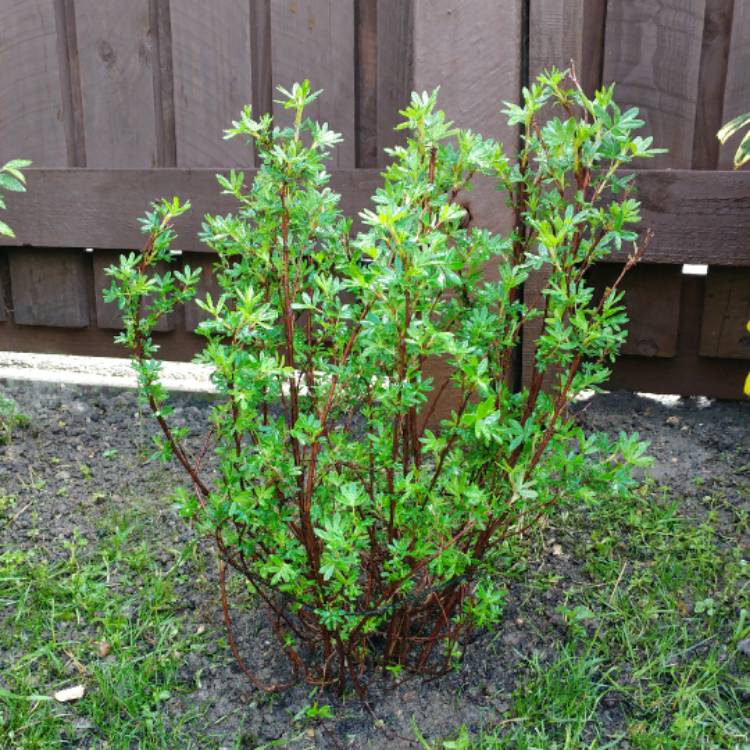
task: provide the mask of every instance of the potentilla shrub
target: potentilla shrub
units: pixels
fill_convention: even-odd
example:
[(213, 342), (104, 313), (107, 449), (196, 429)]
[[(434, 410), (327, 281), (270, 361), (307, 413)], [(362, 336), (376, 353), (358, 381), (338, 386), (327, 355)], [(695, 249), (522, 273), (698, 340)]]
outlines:
[[(636, 110), (619, 111), (610, 87), (587, 99), (573, 76), (552, 70), (524, 92), (524, 106), (508, 105), (505, 114), (526, 133), (520, 153), (508, 155), (500, 144), (451, 125), (436, 107), (436, 94), (415, 94), (403, 113), (407, 144), (389, 151), (392, 161), (369, 209), (361, 215), (367, 230), (354, 235), (325, 167), (341, 136), (303, 116), (305, 107), (317, 97), (306, 82), (280, 94), (295, 118), (291, 127), (275, 127), (269, 115), (254, 119), (248, 107), (227, 135), (251, 139), (262, 164), (249, 186), (242, 172), (217, 177), (222, 189), (238, 201), (235, 214), (206, 217), (201, 238), (216, 254), (215, 274), (221, 293), (196, 301), (208, 318), (197, 328), (206, 345), (196, 361), (210, 365), (219, 397), (212, 408), (209, 434), (196, 455), (187, 449), (185, 429), (171, 427), (169, 397), (159, 382), (160, 364), (152, 332), (159, 319), (195, 296), (198, 270), (156, 272), (156, 265), (171, 262), (172, 220), (187, 208), (176, 200), (158, 203), (143, 222), (148, 244), (107, 271), (115, 279), (106, 297), (119, 303), (125, 330), (117, 339), (131, 349), (142, 395), (160, 422), (159, 452), (183, 465), (191, 486), (182, 499), (182, 511), (215, 539), (221, 561), (222, 600), (231, 635), (225, 580), (227, 565), (242, 575), (268, 612), (271, 624), (298, 675), (318, 685), (352, 685), (363, 695), (371, 667), (433, 674), (453, 664), (471, 628), (497, 623), (503, 611), (504, 591), (497, 571), (511, 540), (536, 525), (558, 505), (625, 492), (632, 485), (631, 468), (645, 463), (644, 445), (634, 436), (585, 435), (567, 411), (575, 396), (604, 382), (625, 335), (626, 318), (616, 283), (597, 298), (585, 275), (591, 265), (627, 243), (635, 244), (629, 268), (642, 253), (635, 246), (640, 204), (631, 197), (631, 179), (616, 170), (635, 158), (652, 156), (651, 140), (633, 135), (640, 125)], [(468, 225), (458, 198), (477, 174), (491, 176), (516, 216), (516, 227), (506, 236)], [(512, 365), (526, 322), (541, 318), (532, 384), (516, 393), (512, 388)], [(534, 270), (549, 275), (538, 308), (524, 301), (523, 284)], [(437, 386), (429, 372), (437, 359), (450, 363), (448, 384)], [(450, 395), (456, 408), (436, 425), (433, 403)], [(204, 451), (214, 451), (219, 469), (209, 482), (202, 471)]]

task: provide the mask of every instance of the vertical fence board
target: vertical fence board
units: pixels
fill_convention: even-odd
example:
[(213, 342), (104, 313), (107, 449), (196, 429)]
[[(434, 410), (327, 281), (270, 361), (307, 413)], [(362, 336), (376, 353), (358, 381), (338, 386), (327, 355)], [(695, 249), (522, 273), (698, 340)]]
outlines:
[(115, 251), (95, 250), (93, 259), (96, 320), (98, 327), (103, 329), (122, 330), (122, 316), (116, 303), (106, 303), (102, 297), (103, 290), (110, 287), (113, 280), (105, 274), (104, 269), (119, 262), (120, 253)]
[(700, 352), (702, 356), (750, 360), (750, 333), (747, 329), (747, 324), (750, 319), (750, 268), (709, 268), (706, 286), (700, 344)]
[(413, 86), (413, 68), (414, 0), (378, 0), (377, 33), (378, 43), (377, 58), (377, 128), (378, 150), (377, 165), (383, 165), (389, 161), (384, 149), (403, 142), (404, 133), (393, 130), (402, 119), (399, 112), (407, 106)]
[[(169, 41), (165, 39), (166, 48), (159, 51), (155, 35), (161, 30), (168, 29), (165, 5), (157, 0), (134, 0), (125, 5), (114, 0), (77, 0), (75, 4), (84, 115), (87, 165), (91, 167), (121, 168), (139, 166), (149, 168), (174, 159), (173, 135), (169, 132), (170, 106), (165, 97), (162, 63), (167, 59), (166, 70), (171, 68), (167, 56), (160, 55), (169, 49)], [(97, 325), (106, 328), (118, 327), (118, 313), (114, 305), (106, 305), (101, 298), (103, 269), (117, 258), (97, 251), (93, 258), (97, 319)]]
[[(566, 67), (571, 60), (580, 61), (578, 68), (579, 77), (587, 76), (592, 81), (597, 75), (588, 70), (589, 63), (584, 57), (584, 17), (588, 0), (532, 0), (530, 7), (529, 26), (529, 76), (531, 80), (550, 67)], [(522, 383), (529, 383), (535, 368), (536, 342), (542, 331), (543, 323), (542, 318), (536, 318), (524, 325), (521, 356)], [(544, 270), (531, 273), (524, 286), (524, 303), (534, 307), (543, 307), (542, 291), (547, 283), (548, 273)], [(600, 37), (588, 41), (589, 48), (602, 41)]]
[(529, 24), (530, 28), (529, 43), (529, 71), (531, 80), (544, 71), (554, 66), (558, 68), (567, 68), (572, 58), (576, 63), (581, 76), (586, 68), (582, 59), (583, 51), (583, 38), (584, 0), (532, 0), (530, 7)]
[(459, 127), (474, 129), (514, 147), (518, 137), (517, 128), (508, 126), (499, 111), (503, 100), (517, 101), (520, 87), (521, 29), (521, 2), (514, 0), (499, 3), (492, 0), (415, 0), (414, 19), (414, 77), (416, 90), (431, 90), (440, 85), (440, 106)]
[(357, 167), (383, 166), (390, 160), (384, 149), (404, 142), (406, 135), (393, 129), (402, 119), (399, 112), (408, 105), (412, 88), (413, 68), (413, 4), (412, 0), (356, 0), (357, 53), (356, 58), (357, 88)]
[(9, 252), (13, 315), (16, 325), (27, 325), (78, 328), (87, 326), (89, 322), (89, 281), (82, 250), (38, 249), (23, 248)]
[(735, 0), (706, 0), (705, 22), (704, 26), (699, 81), (698, 99), (693, 150), (693, 169), (716, 169), (719, 157), (719, 144), (716, 134), (722, 124), (723, 102), (726, 79), (733, 11)]
[[(683, 275), (680, 265), (639, 265), (629, 272), (622, 283), (621, 290), (625, 292), (624, 303), (628, 317), (628, 337), (621, 349), (621, 354), (648, 357), (670, 358), (676, 356), (680, 314), (680, 305)], [(622, 269), (621, 264), (601, 263), (593, 267), (589, 273), (587, 282), (596, 289), (595, 299), (599, 298), (606, 288), (614, 282)]]
[(602, 86), (605, 32), (608, 0), (583, 0), (582, 45), (579, 69), (579, 79), (584, 90), (590, 97)]
[(223, 140), (223, 131), (237, 118), (243, 106), (252, 103), (252, 60), (250, 38), (250, 4), (248, 0), (176, 0), (171, 3), (171, 21), (177, 151), (177, 163), (181, 166), (211, 167), (250, 166), (254, 163), (252, 149), (240, 138)]
[(259, 114), (271, 113), (273, 106), (273, 81), (271, 39), (271, 15), (270, 0), (251, 0), (251, 38), (253, 93), (252, 102), (254, 111)]
[(175, 167), (177, 163), (173, 58), (172, 53), (172, 25), (170, 7), (174, 4), (169, 0), (150, 0), (150, 34), (152, 38), (152, 61), (154, 96), (156, 137), (157, 165), (161, 167)]
[(669, 152), (637, 166), (648, 168), (690, 168), (692, 164), (693, 145), (705, 9), (705, 0), (631, 0), (627, 2), (608, 2), (604, 70), (605, 83), (617, 82), (616, 97), (621, 107), (638, 106), (647, 124), (643, 132), (653, 135), (656, 146), (667, 148)]
[(126, 4), (115, 0), (78, 0), (75, 4), (86, 145), (86, 158), (88, 167), (152, 167), (157, 165), (157, 119), (154, 90), (154, 50), (149, 0), (129, 0)]
[[(288, 88), (295, 82), (308, 78), (314, 90), (324, 89), (324, 94), (309, 107), (308, 113), (311, 118), (327, 122), (331, 128), (343, 134), (345, 141), (335, 149), (331, 167), (354, 167), (356, 158), (355, 125), (355, 33), (354, 0), (274, 0), (271, 4), (272, 70), (274, 84)], [(279, 122), (289, 123), (293, 115), (274, 103), (274, 114)]]
[[(488, 0), (414, 0), (414, 86), (417, 91), (431, 90), (440, 85), (439, 106), (457, 126), (474, 130), (503, 142), (510, 153), (515, 151), (518, 140), (518, 128), (509, 126), (500, 111), (503, 101), (518, 101), (520, 89), (521, 31), (521, 2), (517, 0), (499, 3)], [(472, 195), (467, 199), (473, 220), (494, 230), (509, 229), (510, 216), (500, 195), (485, 190), (484, 197)]]
[[(722, 124), (750, 110), (750, 4), (745, 0), (735, 0), (724, 100)], [(728, 143), (720, 148), (719, 167), (723, 169), (731, 169), (738, 142), (738, 135)]]
[[(499, 3), (488, 0), (414, 0), (414, 87), (417, 91), (432, 90), (440, 85), (438, 105), (457, 126), (471, 129), (504, 142), (509, 152), (514, 152), (518, 142), (518, 129), (507, 125), (505, 117), (499, 112), (503, 101), (518, 101), (520, 86), (522, 3), (515, 0)], [(489, 189), (458, 197), (469, 208), (472, 222), (495, 231), (508, 231), (512, 225), (512, 218), (501, 195)], [(428, 366), (428, 372), (435, 382), (434, 396), (451, 376), (451, 369), (444, 360), (432, 360)], [(457, 406), (458, 390), (448, 387), (442, 396), (440, 408), (436, 410), (436, 418), (444, 416)]]
[[(5, 249), (0, 252), (0, 322), (6, 322), (9, 318), (9, 306), (10, 296), (8, 292), (10, 288), (9, 274), (7, 258), (8, 258), (8, 253)], [(0, 334), (4, 327), (0, 326)]]
[(73, 0), (55, 0), (55, 7), (58, 45), (58, 51), (63, 117), (68, 156), (68, 167), (85, 167), (85, 144), (77, 38)]
[(51, 0), (6, 0), (0, 6), (0, 131), (3, 154), (32, 159), (38, 167), (66, 166), (68, 161), (64, 127), (55, 9)]
[(377, 115), (378, 93), (378, 16), (382, 9), (378, 5), (377, 0), (355, 0), (356, 56), (355, 68), (356, 76), (356, 166), (361, 167), (372, 167), (378, 164), (378, 124)]

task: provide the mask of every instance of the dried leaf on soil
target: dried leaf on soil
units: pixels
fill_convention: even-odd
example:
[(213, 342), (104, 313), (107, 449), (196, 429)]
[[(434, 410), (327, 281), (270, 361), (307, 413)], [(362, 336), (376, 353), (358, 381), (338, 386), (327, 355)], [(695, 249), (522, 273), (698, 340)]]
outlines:
[(83, 685), (77, 685), (72, 687), (55, 692), (53, 698), (60, 703), (65, 703), (78, 700), (84, 696), (85, 688)]

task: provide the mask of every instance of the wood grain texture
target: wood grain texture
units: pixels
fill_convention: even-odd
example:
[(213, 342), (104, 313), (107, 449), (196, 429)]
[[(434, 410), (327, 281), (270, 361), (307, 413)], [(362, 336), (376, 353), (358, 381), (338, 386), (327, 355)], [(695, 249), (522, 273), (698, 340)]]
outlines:
[(223, 140), (223, 132), (239, 115), (243, 106), (251, 103), (253, 98), (250, 8), (249, 0), (171, 0), (172, 57), (173, 61), (177, 158), (178, 166), (206, 167), (254, 166), (253, 149), (241, 138)]
[(414, 0), (378, 0), (377, 29), (377, 165), (385, 165), (390, 158), (384, 153), (384, 149), (403, 143), (406, 135), (393, 129), (402, 119), (399, 112), (407, 106), (413, 87), (413, 66)]
[(704, 301), (704, 308), (700, 341), (700, 355), (710, 357), (719, 357), (750, 360), (750, 333), (746, 327), (750, 318), (750, 269), (711, 267), (708, 272)]
[(356, 165), (360, 167), (375, 167), (378, 162), (378, 122), (377, 115), (378, 93), (378, 0), (355, 0), (356, 56), (355, 68), (356, 72), (356, 119), (355, 123), (356, 139)]
[[(0, 245), (27, 245), (57, 247), (90, 247), (105, 249), (140, 248), (144, 241), (137, 220), (148, 208), (150, 203), (163, 197), (177, 195), (192, 202), (192, 210), (175, 222), (179, 238), (175, 247), (189, 251), (206, 251), (197, 236), (205, 213), (224, 213), (237, 210), (237, 203), (230, 197), (221, 195), (216, 180), (216, 171), (211, 169), (81, 170), (32, 170), (28, 174), (28, 193), (9, 195), (7, 218), (16, 231), (16, 240), (0, 239)], [(340, 170), (332, 172), (332, 188), (342, 194), (341, 206), (346, 215), (354, 216), (369, 203), (372, 193), (382, 181), (379, 170)], [(252, 180), (255, 170), (246, 170), (246, 184)]]
[[(326, 122), (346, 140), (335, 149), (331, 165), (339, 168), (355, 166), (356, 159), (355, 106), (355, 23), (354, 0), (272, 0), (271, 5), (272, 69), (274, 84), (289, 89), (293, 83), (309, 79), (314, 90), (322, 89), (325, 93), (307, 109), (308, 116), (315, 120)], [(274, 115), (278, 122), (288, 124), (293, 116), (291, 112), (274, 103)]]
[(177, 165), (177, 153), (175, 113), (174, 76), (172, 46), (172, 25), (170, 8), (175, 4), (170, 0), (149, 0), (150, 18), (150, 29), (153, 40), (152, 64), (153, 76), (156, 137), (157, 165), (163, 167), (173, 167)]
[(9, 261), (13, 316), (14, 322), (19, 325), (46, 326), (77, 328), (87, 326), (89, 322), (89, 287), (86, 260), (81, 250), (51, 250), (39, 248), (31, 249), (25, 248), (8, 252)]
[(500, 112), (503, 100), (518, 101), (520, 89), (521, 3), (514, 0), (496, 3), (492, 0), (414, 0), (414, 88), (420, 91), (431, 90), (440, 85), (439, 104), (458, 127), (477, 130), (487, 137), (493, 137), (513, 148), (518, 139), (517, 128), (508, 126)]
[[(102, 170), (30, 169), (28, 173), (28, 193), (8, 195), (7, 219), (14, 227), (18, 239), (0, 238), (0, 245), (32, 245), (44, 247), (93, 247), (105, 249), (135, 248), (143, 244), (137, 222), (151, 201), (167, 195), (176, 195), (192, 201), (194, 208), (177, 222), (180, 250), (205, 251), (195, 237), (204, 214), (236, 210), (233, 199), (219, 195), (214, 169)], [(706, 263), (723, 266), (750, 266), (750, 173), (676, 170), (646, 171), (636, 173), (637, 194), (642, 203), (642, 227), (654, 230), (655, 238), (646, 255), (645, 263)], [(354, 216), (369, 203), (373, 191), (381, 182), (379, 170), (333, 170), (332, 187), (342, 194), (342, 208), (346, 215)], [(499, 200), (493, 185), (484, 184), (470, 195), (471, 201), (491, 203)], [(611, 257), (617, 261), (624, 260), (631, 251), (629, 247)], [(252, 179), (255, 170), (246, 170), (246, 183)]]
[(735, 0), (706, 0), (706, 5), (702, 47), (692, 165), (694, 169), (717, 169), (720, 145), (715, 133), (722, 127), (723, 106), (733, 14)]
[(77, 36), (73, 0), (54, 0), (56, 19), (58, 55), (60, 70), (60, 80), (66, 142), (68, 154), (67, 166), (86, 167), (85, 150), (85, 140)]
[(572, 60), (575, 64), (579, 80), (589, 96), (601, 85), (607, 0), (531, 0), (529, 11), (529, 72), (531, 81), (544, 71), (554, 66), (560, 69), (568, 68)]
[[(520, 90), (521, 30), (521, 1), (517, 0), (499, 3), (492, 0), (414, 0), (414, 88), (419, 91), (432, 90), (440, 85), (439, 106), (457, 126), (474, 130), (503, 142), (511, 153), (515, 151), (518, 141), (518, 128), (509, 126), (500, 111), (503, 101), (518, 101)], [(511, 217), (499, 193), (486, 189), (469, 196), (470, 209), (475, 222), (497, 231), (508, 230), (511, 225)]]
[(616, 364), (612, 376), (605, 387), (612, 389), (621, 388), (643, 392), (677, 394), (686, 396), (697, 395), (706, 395), (719, 398), (743, 399), (742, 389), (747, 369), (747, 361), (736, 359), (702, 357), (699, 352), (703, 298), (705, 293), (705, 277), (685, 276), (683, 280), (682, 304), (677, 345), (677, 355), (670, 359), (622, 356)]
[(10, 314), (10, 283), (8, 265), (8, 250), (0, 250), (0, 323), (7, 321)]
[[(499, 3), (492, 0), (415, 0), (413, 22), (414, 31), (413, 62), (414, 90), (431, 91), (440, 86), (438, 105), (458, 127), (474, 130), (504, 143), (509, 153), (515, 152), (519, 137), (517, 128), (509, 126), (500, 111), (503, 101), (517, 102), (520, 96), (522, 3), (516, 0)], [(475, 191), (457, 197), (468, 209), (473, 224), (499, 232), (509, 232), (513, 222), (512, 214), (489, 180), (475, 179)], [(457, 407), (458, 391), (447, 386), (435, 411), (436, 422)], [(435, 390), (439, 391), (451, 374), (451, 368), (437, 360), (426, 371), (434, 378)]]
[[(713, 265), (746, 266), (750, 264), (750, 175), (741, 173), (700, 171), (667, 170), (654, 172), (644, 171), (637, 176), (637, 197), (642, 203), (642, 227), (652, 229), (655, 237), (645, 256), (645, 262), (674, 263), (707, 263)], [(626, 257), (628, 250), (612, 257), (620, 260)]]
[(273, 108), (273, 91), (271, 13), (270, 0), (251, 0), (250, 7), (252, 66), (253, 88), (253, 111), (259, 114), (271, 113)]
[[(628, 317), (628, 337), (621, 349), (621, 354), (666, 358), (676, 356), (679, 324), (682, 282), (682, 268), (678, 265), (641, 266), (634, 268), (627, 274), (620, 288), (624, 293), (624, 304)], [(595, 290), (595, 299), (599, 298), (618, 276), (622, 269), (620, 264), (602, 263), (595, 266), (588, 275), (588, 282)]]
[(581, 58), (578, 66), (579, 70), (579, 79), (584, 90), (589, 96), (593, 97), (594, 92), (601, 87), (603, 78), (604, 51), (608, 0), (583, 0), (583, 21)]
[(571, 59), (575, 61), (580, 76), (587, 70), (583, 58), (584, 6), (586, 0), (536, 0), (530, 3), (529, 70), (531, 80), (553, 66), (559, 69), (568, 68)]
[[(745, 0), (735, 0), (723, 106), (722, 124), (750, 110), (750, 4)], [(732, 169), (733, 159), (741, 136), (735, 136), (730, 142), (720, 147), (719, 167), (723, 169)]]
[(0, 5), (0, 120), (0, 140), (4, 156), (29, 158), (39, 166), (64, 166), (69, 164), (65, 132), (55, 8), (51, 0), (4, 0)]
[(617, 82), (616, 99), (621, 107), (637, 106), (646, 123), (643, 133), (653, 135), (655, 146), (670, 149), (667, 153), (638, 165), (647, 168), (690, 168), (692, 161), (705, 7), (706, 0), (630, 0), (626, 2), (609, 2), (607, 15), (604, 70), (605, 83)]
[[(96, 327), (94, 323), (82, 329), (16, 325), (11, 321), (0, 324), (0, 351), (63, 354), (86, 356), (128, 357), (127, 349), (115, 343), (112, 331)], [(160, 346), (159, 357), (171, 361), (190, 361), (197, 352), (201, 350), (204, 340), (193, 334), (178, 330), (167, 333), (154, 333), (154, 341)]]
[(153, 167), (158, 164), (157, 145), (157, 119), (154, 88), (154, 43), (149, 0), (128, 0), (127, 4), (115, 0), (78, 0), (75, 4), (86, 145), (86, 162), (89, 167)]

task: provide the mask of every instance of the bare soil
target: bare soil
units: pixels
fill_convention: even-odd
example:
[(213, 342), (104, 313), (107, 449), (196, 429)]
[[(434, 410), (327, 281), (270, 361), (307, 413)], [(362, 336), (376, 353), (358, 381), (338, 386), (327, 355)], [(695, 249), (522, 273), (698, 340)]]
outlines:
[[(188, 654), (183, 669), (185, 692), (170, 699), (167, 712), (174, 715), (196, 704), (205, 711), (205, 735), (218, 736), (226, 747), (254, 747), (274, 741), (289, 748), (403, 748), (415, 746), (413, 721), (427, 739), (448, 736), (464, 723), (472, 730), (493, 726), (507, 716), (524, 660), (536, 654), (541, 660), (551, 659), (565, 635), (565, 624), (557, 610), (567, 588), (585, 579), (581, 562), (569, 551), (564, 537), (551, 526), (544, 531), (540, 551), (529, 567), (543, 566), (560, 577), (560, 585), (541, 592), (535, 602), (513, 583), (504, 620), (497, 630), (480, 634), (467, 650), (460, 669), (434, 682), (410, 681), (395, 689), (382, 679), (371, 690), (371, 714), (352, 698), (323, 697), (333, 708), (334, 718), (311, 727), (292, 720), (313, 699), (307, 685), (271, 697), (253, 688), (239, 670), (226, 647), (216, 586), (216, 567), (208, 543), (179, 590), (184, 628), (205, 630), (205, 650)], [(52, 560), (66, 555), (64, 544), (78, 534), (95, 542), (103, 515), (136, 514), (145, 522), (153, 554), (167, 569), (193, 533), (171, 507), (169, 493), (182, 478), (178, 471), (147, 461), (153, 424), (139, 409), (133, 391), (0, 380), (0, 391), (13, 397), (30, 420), (29, 426), (15, 431), (11, 443), (0, 447), (0, 491), (15, 496), (17, 512), (11, 524), (0, 530), (0, 549), (33, 547)], [(626, 393), (601, 394), (576, 406), (582, 420), (590, 429), (635, 432), (652, 441), (653, 477), (697, 509), (708, 488), (720, 488), (727, 505), (726, 524), (732, 524), (731, 504), (743, 503), (750, 511), (750, 404), (688, 399), (657, 400)], [(264, 621), (246, 598), (235, 614), (239, 648), (261, 677), (271, 678), (287, 670)], [(177, 419), (203, 425), (210, 396), (176, 395)], [(604, 707), (615, 723), (618, 707)], [(750, 548), (747, 534), (739, 542)], [(241, 734), (245, 744), (233, 744)]]

